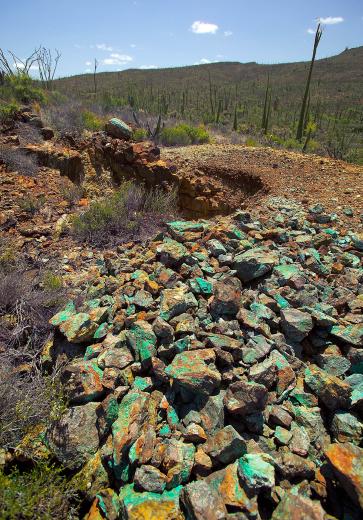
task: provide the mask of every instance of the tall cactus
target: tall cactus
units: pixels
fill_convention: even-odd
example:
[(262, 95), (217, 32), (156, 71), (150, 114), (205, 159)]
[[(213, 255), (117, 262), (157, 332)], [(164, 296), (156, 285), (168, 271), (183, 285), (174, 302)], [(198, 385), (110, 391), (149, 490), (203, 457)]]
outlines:
[(297, 129), (296, 138), (299, 141), (301, 141), (303, 136), (305, 119), (306, 115), (306, 111), (310, 89), (310, 85), (312, 76), (313, 69), (315, 61), (317, 49), (322, 35), (322, 31), (320, 23), (318, 24), (315, 36), (312, 58), (310, 64), (306, 85), (301, 107), (299, 120)]
[(264, 134), (266, 134), (268, 129), (271, 110), (271, 97), (272, 97), (270, 85), (270, 79), (268, 75), (267, 87), (266, 88), (263, 113), (261, 127), (264, 132)]

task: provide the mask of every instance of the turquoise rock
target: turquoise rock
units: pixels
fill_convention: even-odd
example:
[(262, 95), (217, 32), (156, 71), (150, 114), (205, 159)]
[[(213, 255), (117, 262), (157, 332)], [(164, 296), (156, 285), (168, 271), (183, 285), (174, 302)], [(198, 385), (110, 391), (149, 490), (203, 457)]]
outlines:
[(176, 355), (172, 363), (165, 370), (168, 375), (179, 385), (185, 389), (199, 393), (210, 393), (215, 389), (219, 387), (221, 380), (220, 374), (212, 363), (208, 364), (205, 362), (214, 359), (214, 352), (208, 349), (198, 351), (198, 356), (192, 351), (187, 351)]
[(187, 256), (188, 252), (185, 246), (178, 242), (169, 238), (165, 238), (162, 244), (157, 247), (156, 252), (160, 258), (161, 262), (167, 266), (175, 266), (180, 263)]
[(125, 520), (157, 519), (158, 520), (182, 520), (182, 514), (180, 510), (179, 501), (182, 486), (175, 487), (174, 489), (161, 493), (145, 492), (140, 493), (135, 491), (134, 484), (130, 484), (123, 486), (120, 490), (119, 497), (121, 505), (121, 518)]
[(189, 284), (190, 284), (191, 289), (194, 294), (197, 294), (209, 296), (213, 293), (213, 287), (212, 283), (202, 278), (198, 277), (194, 279), (190, 280)]
[(359, 419), (353, 415), (349, 413), (341, 411), (337, 411), (334, 416), (332, 420), (331, 426), (331, 430), (335, 438), (339, 442), (352, 442), (358, 444), (362, 438), (363, 426)]
[(342, 340), (347, 343), (357, 346), (363, 346), (363, 323), (359, 323), (357, 324), (345, 326), (341, 325), (333, 326), (330, 331), (333, 336)]
[(313, 328), (313, 322), (311, 316), (307, 313), (305, 313), (297, 309), (290, 308), (281, 310), (281, 325), (284, 332), (286, 336), (297, 342), (302, 341), (309, 333)]
[(133, 323), (130, 330), (127, 335), (128, 344), (134, 353), (135, 359), (142, 362), (156, 355), (156, 345), (157, 339), (151, 325), (147, 322), (142, 320), (138, 320)]
[(61, 323), (66, 321), (76, 314), (76, 309), (73, 301), (69, 301), (71, 302), (68, 302), (64, 309), (59, 312), (52, 317), (49, 321), (50, 324), (54, 326), (59, 326)]
[(227, 251), (223, 245), (220, 241), (215, 239), (210, 240), (206, 242), (206, 247), (210, 254), (216, 257), (227, 254)]
[(245, 455), (238, 460), (238, 474), (244, 486), (251, 492), (255, 494), (260, 492), (260, 491), (273, 488), (275, 484), (275, 469), (273, 463), (273, 458), (267, 454), (261, 453), (252, 453)]
[(345, 409), (349, 407), (350, 401), (350, 386), (335, 376), (330, 375), (326, 372), (315, 365), (311, 365), (305, 369), (305, 382), (309, 387), (330, 410)]
[(129, 140), (132, 135), (132, 129), (125, 122), (120, 119), (116, 118), (112, 118), (106, 123), (105, 128), (107, 134), (114, 138), (123, 139)]
[(68, 319), (61, 322), (59, 326), (59, 330), (67, 337), (68, 341), (75, 343), (81, 343), (86, 342), (92, 339), (95, 332), (99, 326), (97, 322), (91, 320), (89, 313), (78, 313), (73, 315)]
[(237, 271), (238, 276), (243, 282), (247, 282), (264, 275), (271, 271), (278, 262), (277, 254), (272, 252), (267, 252), (260, 248), (254, 248), (235, 256), (233, 268)]

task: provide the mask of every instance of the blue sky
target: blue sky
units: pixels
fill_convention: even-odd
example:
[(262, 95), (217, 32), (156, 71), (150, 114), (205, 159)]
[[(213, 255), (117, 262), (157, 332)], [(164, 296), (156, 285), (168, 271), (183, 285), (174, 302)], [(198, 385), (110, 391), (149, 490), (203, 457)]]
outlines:
[(346, 47), (363, 46), (363, 4), (361, 0), (134, 0), (0, 0), (1, 25), (0, 48), (13, 50), (19, 58), (24, 58), (39, 44), (60, 50), (62, 54), (57, 76), (82, 73), (90, 69), (95, 57), (99, 62), (99, 71), (112, 71), (130, 68), (146, 68), (176, 66), (217, 61), (256, 61), (260, 63), (273, 63), (306, 60), (310, 58), (316, 19), (321, 18), (324, 23), (324, 33), (317, 56), (324, 57), (339, 53)]

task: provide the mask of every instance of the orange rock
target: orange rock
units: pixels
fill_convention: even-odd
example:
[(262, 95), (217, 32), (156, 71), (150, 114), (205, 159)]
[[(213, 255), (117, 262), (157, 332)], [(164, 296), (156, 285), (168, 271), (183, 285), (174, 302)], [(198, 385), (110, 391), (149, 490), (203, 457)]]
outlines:
[(79, 200), (78, 205), (82, 207), (85, 207), (89, 205), (89, 199), (85, 198), (83, 198)]

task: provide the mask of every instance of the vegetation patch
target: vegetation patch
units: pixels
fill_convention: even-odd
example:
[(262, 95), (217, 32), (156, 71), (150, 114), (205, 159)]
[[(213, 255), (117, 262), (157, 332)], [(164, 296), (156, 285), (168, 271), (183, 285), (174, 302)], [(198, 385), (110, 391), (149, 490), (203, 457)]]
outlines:
[(44, 520), (63, 519), (74, 519), (78, 518), (77, 511), (77, 498), (75, 492), (67, 481), (60, 468), (43, 462), (26, 471), (22, 471), (15, 469), (6, 475), (0, 468), (0, 490), (1, 518), (10, 520), (27, 519), (31, 520), (36, 518)]
[(202, 144), (210, 142), (210, 135), (204, 127), (195, 127), (190, 125), (184, 124), (180, 124), (176, 126), (168, 128), (163, 128), (160, 134), (160, 141), (163, 145), (168, 146), (184, 146), (192, 144)]
[(92, 203), (87, 210), (73, 218), (72, 226), (73, 232), (79, 239), (101, 244), (105, 244), (111, 241), (121, 242), (136, 237), (144, 237), (155, 230), (163, 221), (175, 211), (176, 201), (176, 195), (175, 191), (168, 192), (160, 188), (147, 189), (143, 186), (137, 185), (132, 182), (124, 182), (116, 192), (109, 197)]

